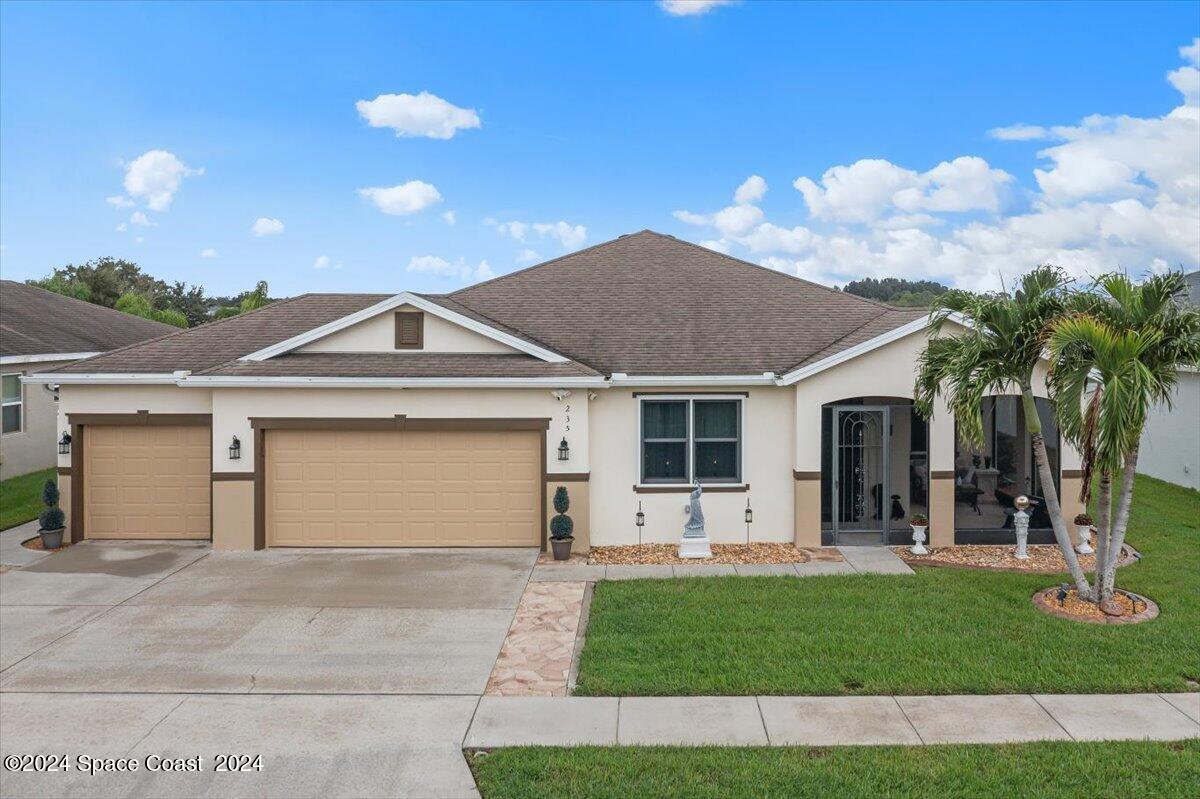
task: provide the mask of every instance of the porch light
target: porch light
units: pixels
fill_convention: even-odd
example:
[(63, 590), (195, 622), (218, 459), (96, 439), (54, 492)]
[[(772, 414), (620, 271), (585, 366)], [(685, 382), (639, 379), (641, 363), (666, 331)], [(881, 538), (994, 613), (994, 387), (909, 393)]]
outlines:
[(559, 461), (568, 461), (570, 453), (568, 442), (564, 436), (557, 448), (558, 458)]
[(58, 443), (58, 450), (59, 454), (69, 454), (71, 451), (71, 445), (72, 437), (68, 432), (64, 431)]
[(639, 503), (637, 512), (635, 516), (635, 522), (636, 526), (640, 528), (644, 527), (645, 523), (645, 515), (642, 509), (642, 505), (640, 501)]
[(240, 441), (235, 435), (229, 448), (229, 458), (232, 460), (236, 460), (240, 459), (241, 453), (241, 446)]
[(748, 497), (746, 507), (744, 513), (744, 519), (746, 524), (748, 525), (752, 524), (753, 520), (753, 513), (750, 502)]

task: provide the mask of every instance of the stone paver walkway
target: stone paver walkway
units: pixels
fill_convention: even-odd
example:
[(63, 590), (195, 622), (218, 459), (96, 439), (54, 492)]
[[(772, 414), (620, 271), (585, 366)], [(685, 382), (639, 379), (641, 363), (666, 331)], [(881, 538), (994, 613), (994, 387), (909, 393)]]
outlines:
[(802, 745), (806, 746), (1013, 742), (1051, 740), (1175, 740), (1200, 737), (1200, 693), (1179, 694), (1065, 695), (790, 697), (481, 697), (463, 746), (484, 748), (523, 745)]
[(586, 586), (586, 582), (537, 582), (528, 584), (519, 602), (514, 618), (487, 684), (484, 694), (504, 696), (566, 696), (569, 673), (579, 628)]
[(591, 565), (579, 561), (564, 564), (540, 563), (533, 570), (531, 581), (589, 581), (635, 579), (663, 579), (687, 577), (728, 576), (814, 576), (832, 574), (874, 573), (885, 574), (913, 574), (912, 569), (886, 547), (838, 547), (842, 560), (834, 560), (829, 557), (815, 558), (812, 562), (789, 564), (713, 564), (701, 562), (684, 565)]

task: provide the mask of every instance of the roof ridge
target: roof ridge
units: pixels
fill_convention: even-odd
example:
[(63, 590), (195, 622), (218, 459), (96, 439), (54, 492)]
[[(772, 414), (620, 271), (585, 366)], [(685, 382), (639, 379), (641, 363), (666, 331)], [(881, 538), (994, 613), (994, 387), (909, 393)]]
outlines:
[(306, 293), (293, 297), (281, 299), (260, 308), (221, 319), (212, 320), (190, 328), (183, 328), (171, 333), (104, 352), (94, 356), (74, 362), (71, 365), (87, 363), (101, 358), (119, 353), (147, 344), (160, 342), (181, 335), (237, 319), (243, 319), (270, 308), (278, 307), (311, 295)]

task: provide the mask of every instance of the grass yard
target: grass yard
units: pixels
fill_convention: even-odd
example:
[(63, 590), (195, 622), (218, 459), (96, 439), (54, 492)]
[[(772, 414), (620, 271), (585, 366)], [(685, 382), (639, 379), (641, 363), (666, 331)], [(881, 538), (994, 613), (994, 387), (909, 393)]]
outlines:
[(497, 749), (483, 756), (467, 753), (483, 799), (541, 799), (546, 796), (585, 799), (761, 797), (798, 796), (841, 797), (1036, 797), (1193, 797), (1200, 780), (1200, 740), (1184, 742), (1046, 743), (912, 747), (764, 748), (633, 748), (601, 747)]
[(1047, 616), (1035, 610), (1029, 596), (1062, 577), (918, 567), (916, 576), (865, 575), (797, 578), (708, 578), (603, 582), (596, 584), (576, 694), (588, 695), (780, 695), (1170, 692), (1196, 690), (1200, 681), (1200, 494), (1150, 478), (1138, 477), (1128, 541), (1143, 553), (1143, 562), (1119, 569), (1117, 585), (1154, 598), (1162, 608), (1159, 619), (1130, 627), (1081, 624)]
[(55, 478), (55, 468), (45, 470), (15, 477), (0, 482), (0, 531), (36, 518), (42, 507), (41, 492), (46, 480)]

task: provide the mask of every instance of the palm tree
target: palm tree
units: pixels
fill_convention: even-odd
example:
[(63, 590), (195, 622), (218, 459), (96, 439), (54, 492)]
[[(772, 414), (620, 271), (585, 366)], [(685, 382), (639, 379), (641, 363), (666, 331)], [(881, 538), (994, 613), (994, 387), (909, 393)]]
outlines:
[[(1016, 293), (980, 294), (959, 290), (951, 290), (936, 298), (927, 329), (930, 339), (919, 360), (919, 369), (914, 392), (916, 409), (927, 418), (932, 416), (934, 398), (943, 393), (957, 423), (959, 440), (968, 447), (983, 446), (982, 400), (985, 395), (1005, 392), (1014, 386), (1020, 391), (1027, 430), (1031, 439), (1038, 473), (1053, 531), (1081, 596), (1090, 596), (1090, 587), (1072, 545), (1059, 502), (1033, 394), (1034, 371), (1043, 354), (1052, 325), (1066, 310), (1068, 277), (1052, 266), (1040, 266), (1024, 276)], [(966, 327), (959, 335), (939, 336), (948, 321), (958, 321)]]
[[(1087, 502), (1093, 476), (1097, 477), (1097, 555), (1095, 602), (1108, 602), (1114, 593), (1115, 573), (1128, 524), (1141, 435), (1148, 411), (1155, 404), (1170, 404), (1178, 379), (1178, 367), (1200, 364), (1200, 311), (1182, 306), (1186, 288), (1182, 273), (1169, 273), (1135, 284), (1126, 275), (1110, 274), (1099, 279), (1095, 290), (1078, 293), (1071, 302), (1072, 312), (1056, 321), (1048, 343), (1053, 362), (1049, 384), (1062, 434), (1078, 447), (1083, 457), (1083, 500)], [(1113, 480), (1119, 476), (1121, 485), (1113, 497)]]

